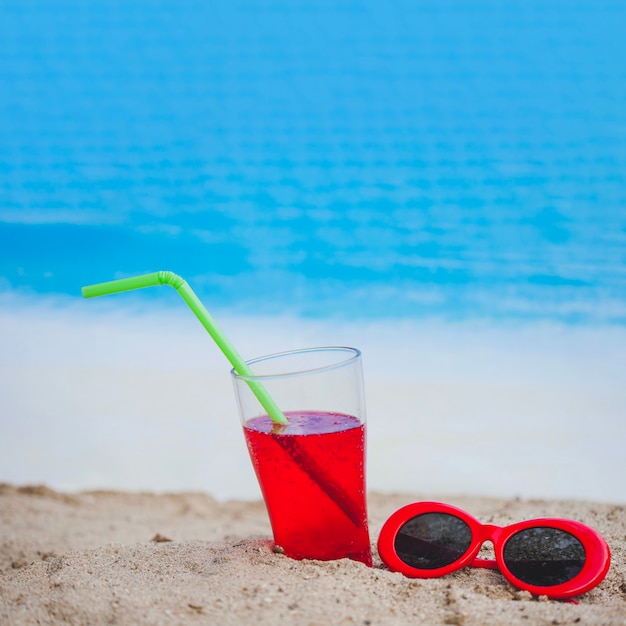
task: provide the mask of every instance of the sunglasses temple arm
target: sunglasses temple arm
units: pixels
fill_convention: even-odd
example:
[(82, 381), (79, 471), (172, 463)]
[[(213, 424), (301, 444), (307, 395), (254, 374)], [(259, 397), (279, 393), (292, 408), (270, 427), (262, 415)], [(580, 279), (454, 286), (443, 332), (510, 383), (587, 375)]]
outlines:
[(481, 568), (498, 570), (499, 569), (495, 560), (489, 559), (475, 558), (470, 562), (470, 566), (473, 567)]

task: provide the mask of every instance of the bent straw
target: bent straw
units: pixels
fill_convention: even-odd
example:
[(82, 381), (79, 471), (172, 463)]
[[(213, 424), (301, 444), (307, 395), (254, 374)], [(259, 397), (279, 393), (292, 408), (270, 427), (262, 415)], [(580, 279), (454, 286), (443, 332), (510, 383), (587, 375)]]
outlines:
[[(153, 273), (82, 287), (82, 296), (88, 298), (111, 294), (148, 287), (166, 284), (175, 288), (211, 336), (232, 365), (236, 372), (242, 376), (254, 376), (253, 372), (218, 326), (213, 318), (184, 279), (173, 272), (165, 271), (161, 271)], [(262, 384), (253, 380), (247, 380), (249, 386), (273, 422), (280, 424), (287, 424), (287, 419)]]

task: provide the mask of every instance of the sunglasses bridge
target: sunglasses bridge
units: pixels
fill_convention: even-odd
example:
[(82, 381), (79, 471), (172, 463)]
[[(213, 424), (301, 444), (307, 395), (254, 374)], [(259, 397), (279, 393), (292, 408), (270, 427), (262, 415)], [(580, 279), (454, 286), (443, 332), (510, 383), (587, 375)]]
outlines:
[[(481, 524), (478, 536), (473, 537), (472, 545), (479, 543), (481, 548), (486, 543), (490, 543), (495, 551), (498, 542), (503, 533), (503, 527), (490, 524)], [(493, 558), (486, 559), (484, 558), (476, 557), (471, 561), (469, 562), (469, 566), (479, 568), (496, 570), (500, 570), (497, 561)]]

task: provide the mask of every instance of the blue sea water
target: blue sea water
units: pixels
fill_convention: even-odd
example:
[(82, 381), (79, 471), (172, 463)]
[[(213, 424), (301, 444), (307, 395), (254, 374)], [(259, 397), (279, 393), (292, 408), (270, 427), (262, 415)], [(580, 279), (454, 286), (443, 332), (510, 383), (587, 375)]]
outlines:
[(165, 268), (183, 274), (204, 299), (240, 312), (290, 312), (307, 316), (542, 319), (587, 323), (626, 323), (626, 4), (616, 0), (495, 1), (477, 0), (247, 2), (76, 0), (4, 0), (0, 14), (0, 289), (28, 293), (77, 295), (84, 284)]

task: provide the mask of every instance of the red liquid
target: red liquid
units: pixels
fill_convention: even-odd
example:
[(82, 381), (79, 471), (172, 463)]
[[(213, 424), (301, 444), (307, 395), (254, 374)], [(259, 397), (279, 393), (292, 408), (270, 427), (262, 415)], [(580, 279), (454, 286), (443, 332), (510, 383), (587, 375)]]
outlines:
[(315, 412), (293, 412), (286, 414), (289, 422), (286, 426), (275, 425), (268, 416), (255, 417), (245, 424), (244, 433), (252, 461), (268, 511), (276, 545), (282, 547), (288, 556), (298, 559), (306, 558), (324, 560), (351, 558), (371, 566), (372, 562), (367, 520), (365, 489), (365, 428), (355, 417), (343, 414)]

